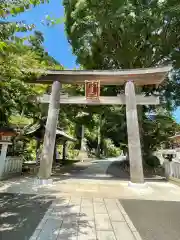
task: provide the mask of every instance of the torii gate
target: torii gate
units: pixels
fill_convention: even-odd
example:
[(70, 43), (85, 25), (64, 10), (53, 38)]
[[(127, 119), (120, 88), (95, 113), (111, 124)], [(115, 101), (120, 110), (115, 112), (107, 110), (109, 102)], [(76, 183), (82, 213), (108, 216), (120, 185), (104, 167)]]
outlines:
[[(41, 102), (49, 102), (49, 107), (43, 146), (40, 164), (39, 177), (41, 179), (46, 179), (50, 178), (52, 166), (57, 124), (60, 104), (97, 104), (95, 105), (107, 104), (111, 105), (118, 104), (126, 104), (127, 131), (128, 135), (128, 143), (130, 166), (130, 179), (132, 183), (144, 183), (144, 178), (143, 171), (141, 150), (137, 109), (137, 105), (154, 105), (159, 104), (159, 98), (155, 96), (146, 97), (142, 95), (135, 95), (135, 86), (152, 85), (159, 85), (165, 78), (171, 67), (166, 65), (166, 67), (143, 69), (126, 70), (116, 71), (102, 71), (94, 70), (90, 71), (82, 70), (64, 70), (46, 71), (40, 78), (32, 82), (49, 84), (52, 83), (52, 90), (50, 100), (44, 96), (41, 100)], [(96, 100), (89, 99), (84, 97), (64, 97), (60, 95), (61, 84), (84, 84), (86, 81), (93, 82), (98, 80), (101, 85), (125, 85), (125, 95), (119, 95), (115, 97), (105, 97), (101, 96)]]

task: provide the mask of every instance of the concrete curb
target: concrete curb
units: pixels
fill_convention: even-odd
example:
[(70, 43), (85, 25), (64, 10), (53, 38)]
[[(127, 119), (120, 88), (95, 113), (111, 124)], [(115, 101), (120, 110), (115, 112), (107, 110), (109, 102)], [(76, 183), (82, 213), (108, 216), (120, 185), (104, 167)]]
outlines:
[(180, 179), (174, 178), (175, 177), (170, 177), (168, 178), (169, 182), (170, 182), (179, 186), (180, 186)]
[(137, 230), (129, 217), (126, 212), (122, 205), (119, 201), (120, 200), (116, 199), (117, 206), (118, 206), (125, 220), (134, 236), (135, 239), (138, 240), (143, 240), (140, 235), (138, 231)]

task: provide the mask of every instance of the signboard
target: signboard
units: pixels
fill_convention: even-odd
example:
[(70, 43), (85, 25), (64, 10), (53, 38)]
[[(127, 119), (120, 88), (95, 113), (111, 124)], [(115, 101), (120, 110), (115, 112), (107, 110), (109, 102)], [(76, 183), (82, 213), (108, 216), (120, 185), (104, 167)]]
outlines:
[(99, 99), (100, 93), (100, 81), (96, 81), (96, 80), (94, 81), (85, 81), (85, 93), (86, 99), (97, 100)]

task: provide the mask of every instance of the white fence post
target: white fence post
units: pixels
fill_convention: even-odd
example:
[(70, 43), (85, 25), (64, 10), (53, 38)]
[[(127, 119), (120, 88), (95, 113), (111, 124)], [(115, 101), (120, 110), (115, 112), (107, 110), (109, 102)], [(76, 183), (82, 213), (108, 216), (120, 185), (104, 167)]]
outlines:
[(0, 157), (0, 179), (2, 179), (10, 177), (16, 174), (21, 174), (22, 170), (22, 166), (23, 160), (21, 157), (17, 156), (6, 156), (9, 143), (10, 144), (12, 143), (7, 142), (3, 142), (2, 145)]
[(180, 162), (173, 162), (165, 161), (164, 164), (165, 170), (165, 174), (168, 180), (169, 176), (170, 177), (178, 179), (180, 179)]

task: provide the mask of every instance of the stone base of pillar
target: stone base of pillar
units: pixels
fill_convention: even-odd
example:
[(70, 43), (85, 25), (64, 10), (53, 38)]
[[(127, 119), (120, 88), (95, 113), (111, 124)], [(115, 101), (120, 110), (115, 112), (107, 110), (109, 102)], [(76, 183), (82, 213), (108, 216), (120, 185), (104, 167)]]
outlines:
[(34, 182), (35, 185), (39, 187), (42, 186), (46, 186), (49, 185), (47, 186), (53, 185), (53, 179), (49, 178), (50, 179), (44, 179), (36, 178)]
[(130, 187), (138, 189), (147, 188), (148, 186), (148, 184), (146, 182), (142, 183), (137, 183), (129, 182), (128, 185)]

